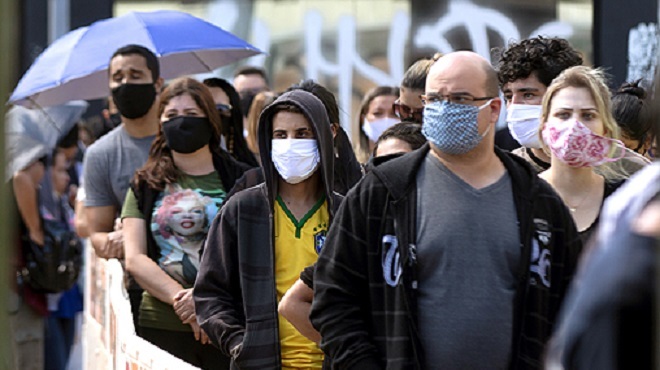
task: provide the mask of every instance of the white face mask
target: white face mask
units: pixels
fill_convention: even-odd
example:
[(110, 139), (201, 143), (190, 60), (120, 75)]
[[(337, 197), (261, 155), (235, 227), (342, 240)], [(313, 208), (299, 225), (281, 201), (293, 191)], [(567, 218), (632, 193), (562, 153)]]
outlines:
[(511, 134), (523, 147), (540, 149), (542, 147), (539, 138), (539, 134), (538, 130), (540, 125), (540, 118), (542, 110), (542, 105), (510, 104), (507, 107), (507, 118), (506, 120)]
[(282, 178), (288, 183), (293, 184), (297, 184), (307, 179), (315, 172), (319, 165), (320, 161), (320, 155), (316, 139), (273, 139), (271, 143), (272, 147), (271, 152), (273, 162), (276, 169)]
[(368, 121), (365, 117), (362, 128), (366, 135), (372, 142), (376, 142), (382, 133), (390, 127), (399, 122), (399, 119), (388, 117), (372, 121)]

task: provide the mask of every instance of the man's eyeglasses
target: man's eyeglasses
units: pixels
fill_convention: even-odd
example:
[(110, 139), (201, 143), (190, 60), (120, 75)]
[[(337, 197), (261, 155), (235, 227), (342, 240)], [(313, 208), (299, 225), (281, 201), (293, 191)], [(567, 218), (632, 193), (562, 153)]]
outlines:
[(423, 105), (426, 105), (442, 101), (447, 101), (453, 104), (473, 105), (474, 102), (478, 101), (482, 101), (486, 100), (493, 99), (493, 97), (475, 97), (469, 94), (455, 94), (443, 95), (435, 93), (431, 93), (424, 95), (420, 95), (421, 100)]
[(397, 99), (393, 104), (393, 110), (396, 115), (402, 120), (411, 120), (415, 122), (422, 123), (423, 117), (423, 108), (415, 109), (409, 106), (402, 103)]

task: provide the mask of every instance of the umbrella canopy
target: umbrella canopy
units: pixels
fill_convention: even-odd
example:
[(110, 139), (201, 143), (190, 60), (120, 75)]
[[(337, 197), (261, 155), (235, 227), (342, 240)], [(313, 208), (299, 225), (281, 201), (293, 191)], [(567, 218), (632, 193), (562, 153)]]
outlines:
[(5, 181), (9, 180), (15, 172), (24, 169), (38, 159), (51, 153), (55, 148), (58, 141), (62, 138), (74, 127), (88, 107), (87, 103), (83, 101), (75, 101), (63, 105), (38, 109), (30, 109), (20, 106), (14, 106), (6, 113), (5, 126), (6, 153), (7, 163), (5, 177)]
[(112, 54), (118, 49), (129, 44), (141, 45), (153, 51), (159, 58), (161, 66), (161, 76), (166, 79), (188, 74), (207, 72), (262, 52), (245, 41), (210, 23), (186, 13), (175, 11), (157, 11), (153, 12), (132, 12), (120, 17), (103, 20), (67, 33), (48, 47), (35, 61), (19, 82), (8, 102), (28, 106), (49, 106), (61, 104), (67, 101), (80, 99), (85, 100), (102, 98), (109, 95), (107, 70)]

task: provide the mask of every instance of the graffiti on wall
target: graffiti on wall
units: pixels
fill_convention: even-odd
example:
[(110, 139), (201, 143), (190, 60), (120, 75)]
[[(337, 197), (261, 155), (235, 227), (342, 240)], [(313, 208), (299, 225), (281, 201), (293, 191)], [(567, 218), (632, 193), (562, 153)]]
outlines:
[(641, 23), (629, 31), (628, 42), (628, 67), (626, 81), (634, 81), (641, 79), (648, 83), (653, 81), (657, 63), (659, 31), (657, 24), (651, 23), (647, 24)]
[[(421, 26), (414, 37), (414, 45), (419, 48), (433, 48), (443, 53), (447, 53), (456, 50), (446, 38), (447, 33), (457, 28), (465, 28), (469, 37), (472, 50), (490, 60), (490, 49), (495, 46), (489, 44), (488, 30), (494, 31), (501, 39), (505, 43), (511, 40), (521, 40), (521, 35), (514, 21), (502, 13), (492, 8), (482, 7), (466, 1), (452, 1), (449, 5), (448, 12), (434, 24)], [(553, 21), (542, 25), (531, 33), (529, 37), (540, 35), (567, 38), (572, 36), (573, 30), (571, 25), (557, 21)]]
[[(334, 34), (329, 35), (323, 30), (324, 20), (321, 10), (307, 10), (304, 16), (303, 55), (271, 55), (275, 58), (298, 58), (304, 60), (304, 77), (319, 80), (323, 77), (336, 79), (337, 93), (344, 117), (341, 118), (345, 125), (349, 122), (354, 90), (354, 80), (357, 76), (366, 79), (375, 85), (399, 85), (405, 70), (405, 58), (412, 19), (407, 12), (396, 12), (387, 26), (388, 30), (386, 41), (382, 46), (382, 53), (387, 58), (387, 70), (385, 71), (371, 64), (363, 58), (357, 44), (359, 33), (359, 19), (353, 15), (345, 15), (340, 18)], [(427, 48), (447, 53), (456, 49), (446, 37), (451, 31), (461, 28), (466, 29), (471, 45), (471, 49), (490, 60), (490, 51), (492, 47), (501, 46), (511, 40), (518, 40), (528, 35), (521, 35), (515, 21), (496, 9), (477, 5), (467, 1), (454, 0), (449, 4), (448, 11), (434, 23), (422, 25), (412, 37), (411, 44), (417, 49)], [(211, 20), (219, 19), (218, 26), (234, 31), (238, 23), (240, 6), (238, 1), (232, 0), (215, 3), (211, 3), (209, 13)], [(250, 30), (251, 34), (250, 41), (262, 50), (269, 51), (279, 41), (272, 39), (266, 21), (253, 17)], [(539, 26), (531, 35), (542, 35), (569, 38), (574, 33), (571, 25), (557, 21), (552, 21)], [(337, 56), (332, 60), (325, 56), (328, 37), (332, 38), (336, 49), (333, 54)], [(247, 64), (266, 66), (266, 56), (259, 56), (249, 60)], [(501, 40), (501, 45), (490, 45), (488, 32), (495, 33)]]

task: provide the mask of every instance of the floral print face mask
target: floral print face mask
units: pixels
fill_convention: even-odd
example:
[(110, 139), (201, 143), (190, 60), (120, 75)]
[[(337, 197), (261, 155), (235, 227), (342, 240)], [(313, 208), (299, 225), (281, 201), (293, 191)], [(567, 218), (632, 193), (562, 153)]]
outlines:
[(542, 131), (542, 137), (554, 156), (571, 167), (592, 167), (601, 165), (607, 162), (614, 162), (622, 158), (625, 154), (625, 145), (620, 141), (595, 134), (591, 130), (578, 120), (567, 120), (567, 121), (547, 123)]

